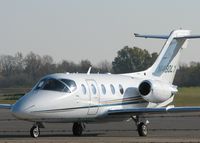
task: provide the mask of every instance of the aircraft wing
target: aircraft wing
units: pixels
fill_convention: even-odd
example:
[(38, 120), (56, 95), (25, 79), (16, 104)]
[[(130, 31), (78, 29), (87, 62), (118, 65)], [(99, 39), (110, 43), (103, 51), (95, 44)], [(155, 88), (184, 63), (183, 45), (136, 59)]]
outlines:
[(196, 106), (184, 107), (171, 107), (167, 106), (169, 107), (152, 108), (144, 108), (146, 107), (137, 108), (121, 109), (112, 109), (108, 111), (108, 115), (130, 115), (147, 114), (156, 114), (173, 113), (179, 113), (188, 112), (186, 113), (193, 112), (199, 112), (200, 114), (200, 106)]
[(11, 109), (13, 105), (14, 104), (0, 104), (0, 109)]

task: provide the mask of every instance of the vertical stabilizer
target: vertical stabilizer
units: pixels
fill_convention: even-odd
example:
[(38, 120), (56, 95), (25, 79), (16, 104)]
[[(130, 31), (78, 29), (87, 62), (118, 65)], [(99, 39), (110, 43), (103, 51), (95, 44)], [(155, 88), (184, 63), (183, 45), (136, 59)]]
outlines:
[(165, 81), (171, 83), (173, 82), (176, 71), (179, 65), (179, 60), (182, 49), (186, 47), (187, 45), (187, 37), (190, 36), (190, 31), (188, 30), (174, 30), (176, 31), (172, 31), (163, 47), (163, 48), (154, 64), (147, 70), (148, 74), (149, 72), (153, 75), (160, 78)]
[(190, 30), (185, 30), (179, 29), (181, 30), (176, 30), (172, 31), (170, 35), (147, 35), (135, 34), (135, 37), (147, 38), (162, 39), (166, 39), (166, 41), (158, 57), (155, 62), (151, 67), (144, 71), (133, 73), (124, 74), (122, 75), (135, 76), (145, 76), (145, 79), (147, 75), (150, 78), (155, 78), (167, 83), (172, 84), (176, 72), (178, 68), (179, 64), (180, 55), (183, 49), (186, 48), (188, 41), (188, 39), (193, 39), (200, 38), (200, 35), (190, 35)]

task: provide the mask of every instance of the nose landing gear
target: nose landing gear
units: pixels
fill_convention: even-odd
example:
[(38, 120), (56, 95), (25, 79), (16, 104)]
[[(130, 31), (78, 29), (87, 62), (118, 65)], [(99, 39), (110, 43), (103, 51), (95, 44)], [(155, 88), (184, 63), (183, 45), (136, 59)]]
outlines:
[(31, 137), (36, 138), (40, 135), (40, 128), (38, 126), (32, 125), (34, 126), (30, 129), (30, 133)]
[(32, 127), (30, 130), (30, 133), (31, 137), (35, 138), (39, 137), (40, 133), (40, 128), (44, 128), (44, 125), (42, 123), (38, 122), (36, 122)]

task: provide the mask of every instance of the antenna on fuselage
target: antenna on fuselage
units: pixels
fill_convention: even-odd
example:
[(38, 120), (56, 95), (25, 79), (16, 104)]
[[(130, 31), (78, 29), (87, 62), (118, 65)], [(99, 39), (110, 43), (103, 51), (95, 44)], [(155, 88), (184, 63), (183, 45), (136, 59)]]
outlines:
[(88, 70), (87, 75), (89, 75), (91, 71), (92, 67), (90, 66)]

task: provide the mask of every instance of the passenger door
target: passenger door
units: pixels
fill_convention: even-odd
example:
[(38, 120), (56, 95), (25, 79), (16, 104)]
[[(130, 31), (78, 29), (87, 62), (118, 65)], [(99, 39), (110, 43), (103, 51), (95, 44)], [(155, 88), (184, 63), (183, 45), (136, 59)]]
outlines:
[(92, 80), (86, 80), (86, 81), (88, 85), (89, 92), (90, 102), (90, 106), (88, 110), (88, 114), (90, 115), (94, 115), (97, 114), (99, 107), (99, 99), (100, 101), (99, 96), (99, 92), (96, 81)]

